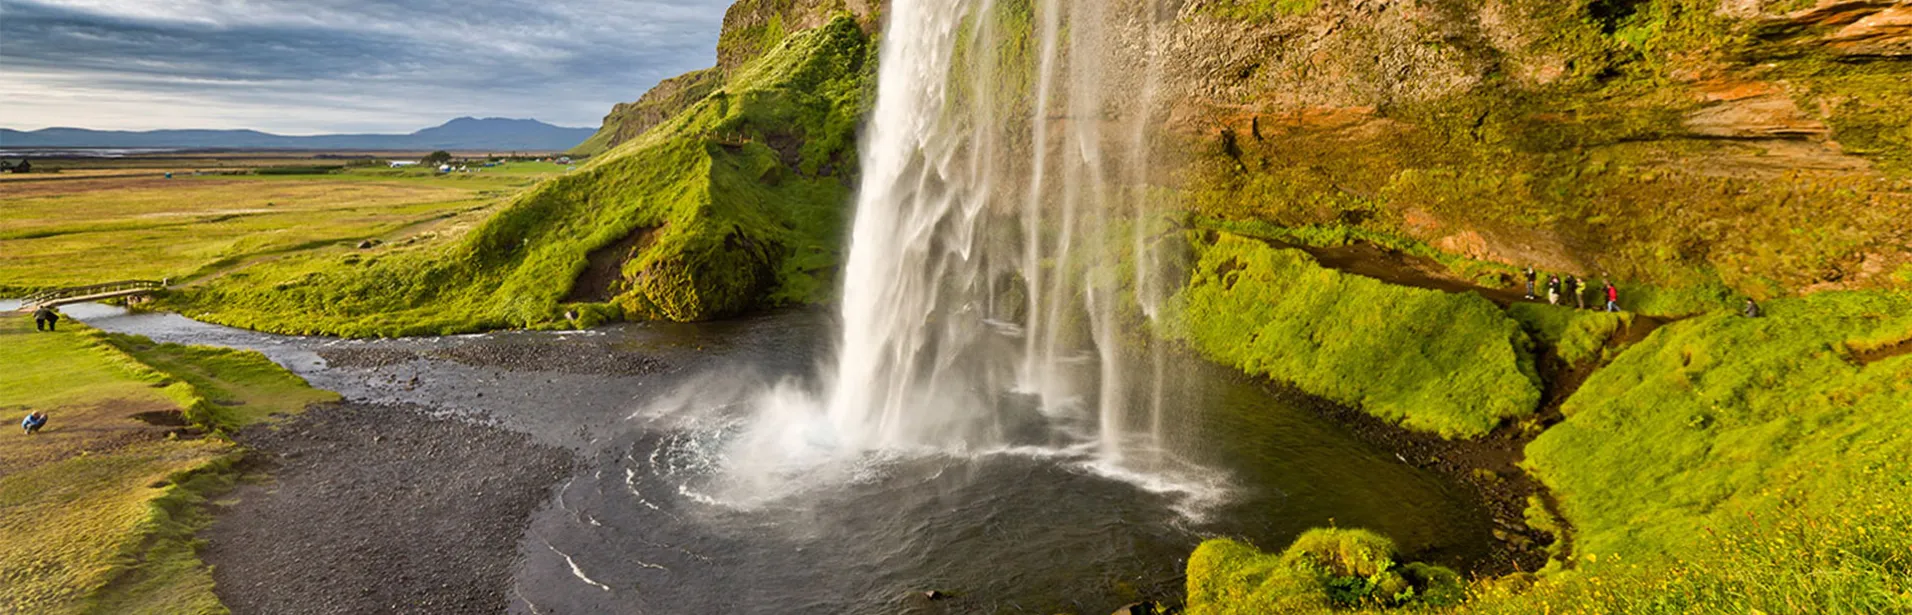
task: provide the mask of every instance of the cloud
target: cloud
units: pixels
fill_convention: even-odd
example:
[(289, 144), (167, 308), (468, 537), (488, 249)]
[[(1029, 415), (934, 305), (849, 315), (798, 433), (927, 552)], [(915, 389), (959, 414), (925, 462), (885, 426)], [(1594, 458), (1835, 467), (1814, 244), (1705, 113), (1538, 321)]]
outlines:
[(661, 79), (714, 64), (715, 43), (728, 0), (571, 0), (544, 2), (499, 0), (0, 0), (0, 126), (24, 129), (57, 126), (121, 129), (186, 128), (254, 128), (290, 134), (378, 131), (407, 132), (460, 116), (533, 117), (561, 125), (594, 126), (615, 102), (632, 100)]

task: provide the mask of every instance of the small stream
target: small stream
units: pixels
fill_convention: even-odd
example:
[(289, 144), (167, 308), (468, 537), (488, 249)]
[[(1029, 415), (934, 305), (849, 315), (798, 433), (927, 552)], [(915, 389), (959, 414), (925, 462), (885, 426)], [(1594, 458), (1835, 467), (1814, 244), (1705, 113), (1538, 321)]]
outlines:
[[(1463, 492), (1360, 441), (1305, 407), (1309, 402), (1188, 356), (1176, 356), (1178, 385), (1168, 398), (1183, 411), (1174, 470), (1139, 475), (1098, 465), (1091, 438), (1063, 429), (1040, 429), (996, 450), (893, 452), (744, 476), (733, 469), (739, 438), (752, 416), (742, 392), (774, 389), (775, 382), (813, 383), (834, 328), (824, 312), (792, 311), (722, 323), (617, 325), (583, 332), (512, 332), (432, 338), (357, 341), (270, 335), (210, 325), (166, 313), (134, 313), (104, 305), (73, 305), (64, 312), (97, 328), (170, 342), (256, 349), (316, 385), (358, 401), (417, 405), (514, 430), (578, 453), (579, 472), (557, 486), (522, 538), (511, 609), (515, 613), (1106, 613), (1133, 599), (1179, 596), (1186, 556), (1206, 536), (1234, 536), (1276, 549), (1310, 526), (1364, 527), (1386, 533), (1411, 553), (1455, 565), (1483, 556), (1491, 528)], [(930, 589), (955, 596), (932, 603), (920, 595)]]

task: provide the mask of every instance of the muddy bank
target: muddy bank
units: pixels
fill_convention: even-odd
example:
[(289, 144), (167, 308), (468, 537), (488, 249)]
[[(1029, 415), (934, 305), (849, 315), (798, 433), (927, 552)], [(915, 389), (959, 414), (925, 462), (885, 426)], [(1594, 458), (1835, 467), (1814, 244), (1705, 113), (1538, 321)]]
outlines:
[(551, 489), (568, 475), (575, 461), (570, 451), (535, 443), (528, 436), (457, 419), (431, 417), (422, 408), (342, 404), (321, 405), (285, 423), (247, 428), (236, 439), (250, 449), (248, 475), (259, 479), (228, 494), (213, 526), (199, 535), (209, 543), (200, 555), (213, 569), (219, 597), (235, 613), (472, 613), (505, 611), (518, 544), (532, 513), (549, 499)]

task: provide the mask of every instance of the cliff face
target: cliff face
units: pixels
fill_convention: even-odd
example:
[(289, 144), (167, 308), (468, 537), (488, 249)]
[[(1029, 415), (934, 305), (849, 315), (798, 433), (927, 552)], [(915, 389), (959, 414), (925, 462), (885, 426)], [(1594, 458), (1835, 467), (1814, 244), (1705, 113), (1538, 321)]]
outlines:
[[(1665, 288), (1640, 309), (1666, 313), (1692, 311), (1738, 294), (1762, 298), (1822, 290), (1912, 285), (1912, 104), (1912, 2), (1878, 0), (1367, 0), (1122, 0), (1111, 5), (1111, 82), (1142, 76), (1142, 50), (1157, 49), (1166, 56), (1159, 137), (1175, 155), (1161, 161), (1158, 181), (1179, 188), (1179, 207), (1203, 217), (1298, 226), (1344, 226), (1419, 241), (1456, 256)], [(619, 106), (584, 150), (593, 153), (634, 138), (707, 96), (736, 68), (833, 15), (847, 14), (867, 33), (879, 25), (880, 5), (872, 0), (741, 0), (727, 13), (717, 67), (667, 81), (635, 103)], [(1013, 22), (1026, 23), (1040, 3), (998, 2)], [(1110, 116), (1142, 112), (1116, 102)], [(1032, 54), (1031, 40), (1008, 53)]]
[(1907, 47), (1912, 41), (1912, 3), (1883, 1), (1807, 2), (1746, 0), (1487, 0), (1334, 0), (1276, 3), (1194, 0), (1181, 5), (1172, 45), (1176, 99), (1167, 124), (1190, 154), (1182, 179), (1193, 210), (1216, 217), (1257, 219), (1287, 225), (1348, 224), (1418, 239), (1457, 255), (1700, 291), (1660, 307), (1674, 312), (1722, 293), (1771, 294), (1912, 283), (1912, 199), (1907, 192), (1912, 160), (1912, 70)]
[(595, 135), (569, 153), (576, 155), (597, 155), (631, 139), (687, 109), (721, 87), (728, 75), (783, 43), (792, 34), (823, 26), (839, 15), (850, 15), (866, 33), (874, 32), (881, 5), (880, 0), (740, 0), (727, 9), (718, 46), (718, 65), (662, 81), (634, 102), (616, 104)]
[(597, 155), (634, 138), (706, 97), (722, 84), (723, 72), (715, 67), (689, 73), (663, 81), (634, 102), (617, 104), (605, 118), (599, 131), (586, 141), (570, 151), (572, 155)]

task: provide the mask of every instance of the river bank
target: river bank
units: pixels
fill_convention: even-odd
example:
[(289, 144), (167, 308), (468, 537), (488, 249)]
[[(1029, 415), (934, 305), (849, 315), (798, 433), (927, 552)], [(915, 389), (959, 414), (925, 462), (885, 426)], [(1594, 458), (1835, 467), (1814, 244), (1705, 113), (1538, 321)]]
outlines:
[(207, 545), (200, 555), (211, 568), (221, 602), (236, 613), (471, 613), (504, 611), (511, 601), (511, 578), (521, 537), (532, 513), (545, 505), (574, 462), (570, 451), (537, 443), (525, 435), (456, 418), (431, 415), (427, 408), (340, 403), (317, 406), (282, 424), (253, 426), (233, 436), (248, 451), (244, 484), (220, 498), (215, 522), (199, 536)]
[[(1224, 534), (1275, 542), (1332, 519), (1386, 529), (1414, 549), (1445, 552), (1460, 562), (1481, 560), (1491, 530), (1463, 491), (1347, 435), (1342, 429), (1214, 366), (1189, 362), (1191, 387), (1172, 402), (1206, 410), (1179, 438), (1204, 444), (1205, 453), (1185, 460), (1195, 472), (1127, 476), (1097, 465), (1066, 430), (1041, 435), (1022, 448), (960, 454), (868, 459), (843, 469), (863, 478), (847, 482), (827, 465), (778, 479), (777, 495), (745, 491), (734, 472), (713, 470), (730, 454), (713, 448), (751, 416), (731, 396), (811, 371), (828, 318), (800, 311), (708, 325), (623, 325), (581, 333), (514, 332), (446, 338), (363, 341), (271, 336), (196, 323), (174, 315), (74, 307), (74, 316), (101, 327), (176, 342), (209, 343), (261, 351), (320, 387), (345, 392), (348, 406), (320, 406), (273, 429), (239, 430), (234, 439), (257, 450), (251, 471), (276, 474), (222, 498), (204, 556), (215, 568), (222, 599), (240, 612), (309, 595), (322, 609), (404, 608), (422, 604), (495, 604), (501, 594), (512, 612), (757, 612), (812, 599), (816, 612), (968, 612), (1024, 605), (1054, 612), (1102, 613), (1135, 600), (1173, 598), (1182, 586), (1181, 559), (1204, 536)], [(378, 512), (414, 502), (454, 525), (476, 512), (513, 517), (536, 501), (514, 548), (499, 559), (498, 541), (508, 530), (480, 534), (488, 547), (450, 548), (408, 514)], [(451, 587), (414, 587), (418, 579), (360, 577), (340, 570), (373, 553), (417, 563), (440, 555), (473, 565), (451, 576)], [(556, 450), (579, 463), (556, 484), (515, 475), (514, 459)], [(393, 439), (389, 429), (457, 434), (417, 443)], [(487, 582), (499, 561), (514, 561), (502, 586)], [(1000, 561), (991, 569), (950, 569), (951, 561)], [(480, 491), (503, 494), (496, 505), (457, 496)], [(949, 600), (922, 603), (914, 591), (943, 590)], [(373, 581), (393, 587), (358, 595), (346, 589)], [(412, 490), (447, 494), (444, 502), (417, 502)], [(846, 583), (841, 570), (862, 570), (873, 582)]]

